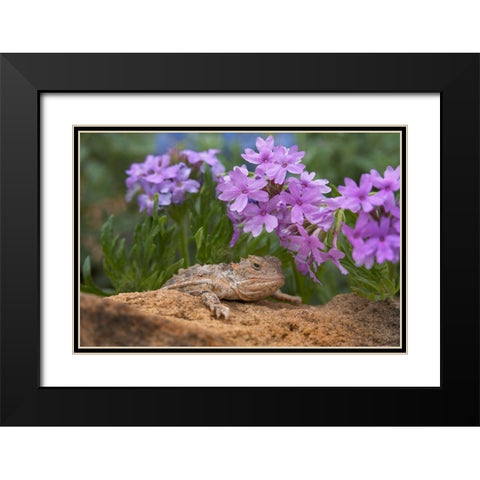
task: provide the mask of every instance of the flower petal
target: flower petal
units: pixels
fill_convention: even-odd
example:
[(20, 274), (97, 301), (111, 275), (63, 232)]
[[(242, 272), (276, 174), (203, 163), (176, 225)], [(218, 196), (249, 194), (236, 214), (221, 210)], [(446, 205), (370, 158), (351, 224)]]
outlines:
[(233, 203), (234, 204), (230, 205), (230, 210), (240, 212), (245, 208), (248, 202), (248, 196), (245, 194), (240, 194)]

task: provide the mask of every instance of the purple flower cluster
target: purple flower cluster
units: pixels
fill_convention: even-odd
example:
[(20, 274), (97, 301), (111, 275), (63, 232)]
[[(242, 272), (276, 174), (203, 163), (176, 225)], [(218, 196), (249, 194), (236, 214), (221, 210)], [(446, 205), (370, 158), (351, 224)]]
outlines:
[(364, 265), (370, 270), (376, 258), (377, 263), (388, 261), (395, 263), (399, 261), (400, 251), (400, 210), (399, 203), (395, 199), (395, 192), (400, 189), (400, 166), (395, 169), (389, 166), (381, 176), (375, 169), (368, 174), (362, 174), (358, 187), (353, 180), (346, 178), (345, 185), (338, 188), (341, 195), (332, 200), (338, 208), (347, 209), (359, 214), (354, 228), (343, 223), (342, 231), (353, 247), (352, 256), (358, 267)]
[[(177, 151), (171, 150), (165, 154), (156, 156), (148, 155), (143, 163), (133, 163), (126, 172), (128, 176), (126, 180), (127, 191), (126, 198), (128, 202), (138, 193), (137, 201), (141, 211), (146, 210), (149, 215), (153, 214), (155, 195), (158, 195), (158, 209), (173, 204), (181, 204), (185, 199), (185, 194), (198, 192), (201, 185), (200, 180), (206, 164), (210, 167), (215, 178), (226, 170), (216, 156), (221, 151), (214, 149), (202, 152), (197, 152), (190, 150)], [(197, 179), (191, 177), (195, 172)]]
[(336, 233), (331, 247), (327, 247), (324, 241), (334, 222), (334, 208), (330, 207), (324, 194), (330, 192), (327, 179), (314, 179), (314, 173), (304, 172), (305, 166), (300, 162), (306, 153), (298, 150), (298, 145), (287, 148), (282, 145), (274, 146), (274, 137), (270, 136), (265, 139), (258, 137), (256, 143), (257, 151), (247, 148), (242, 156), (244, 160), (256, 166), (253, 172), (249, 172), (246, 165), (238, 166), (219, 179), (217, 187), (218, 198), (228, 203), (228, 214), (234, 225), (234, 233), (230, 246), (234, 245), (242, 231), (251, 233), (253, 237), (259, 236), (265, 227), (266, 232), (274, 232), (278, 235), (281, 245), (291, 251), (294, 256), (298, 269), (304, 274), (308, 274), (317, 282), (315, 273), (319, 265), (330, 259), (345, 275), (347, 271), (340, 265), (339, 260), (345, 255), (336, 248)]

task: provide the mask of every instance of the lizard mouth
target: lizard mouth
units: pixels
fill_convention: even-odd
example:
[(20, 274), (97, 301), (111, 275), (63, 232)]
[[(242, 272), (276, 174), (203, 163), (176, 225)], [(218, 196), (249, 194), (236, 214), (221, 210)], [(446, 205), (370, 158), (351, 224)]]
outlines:
[(253, 301), (266, 298), (276, 292), (284, 284), (285, 280), (283, 274), (272, 275), (271, 277), (261, 276), (250, 278), (246, 281), (241, 282), (238, 286), (237, 293), (242, 300), (249, 301)]

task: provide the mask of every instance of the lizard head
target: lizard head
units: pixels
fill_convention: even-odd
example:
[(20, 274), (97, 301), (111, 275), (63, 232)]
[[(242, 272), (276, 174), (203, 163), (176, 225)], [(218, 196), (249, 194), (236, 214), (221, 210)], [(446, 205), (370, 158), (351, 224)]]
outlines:
[(238, 295), (242, 300), (253, 301), (265, 298), (276, 292), (285, 282), (281, 263), (278, 258), (271, 256), (260, 257), (260, 256), (249, 255), (248, 258), (244, 258), (238, 263), (233, 264), (233, 268), (235, 276), (235, 289)]

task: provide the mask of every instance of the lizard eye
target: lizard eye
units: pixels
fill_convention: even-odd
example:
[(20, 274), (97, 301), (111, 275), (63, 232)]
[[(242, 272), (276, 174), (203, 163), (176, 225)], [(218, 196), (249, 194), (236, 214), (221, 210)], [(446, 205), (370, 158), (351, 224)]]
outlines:
[(260, 269), (260, 265), (257, 263), (253, 263), (253, 268), (257, 270), (258, 270)]

